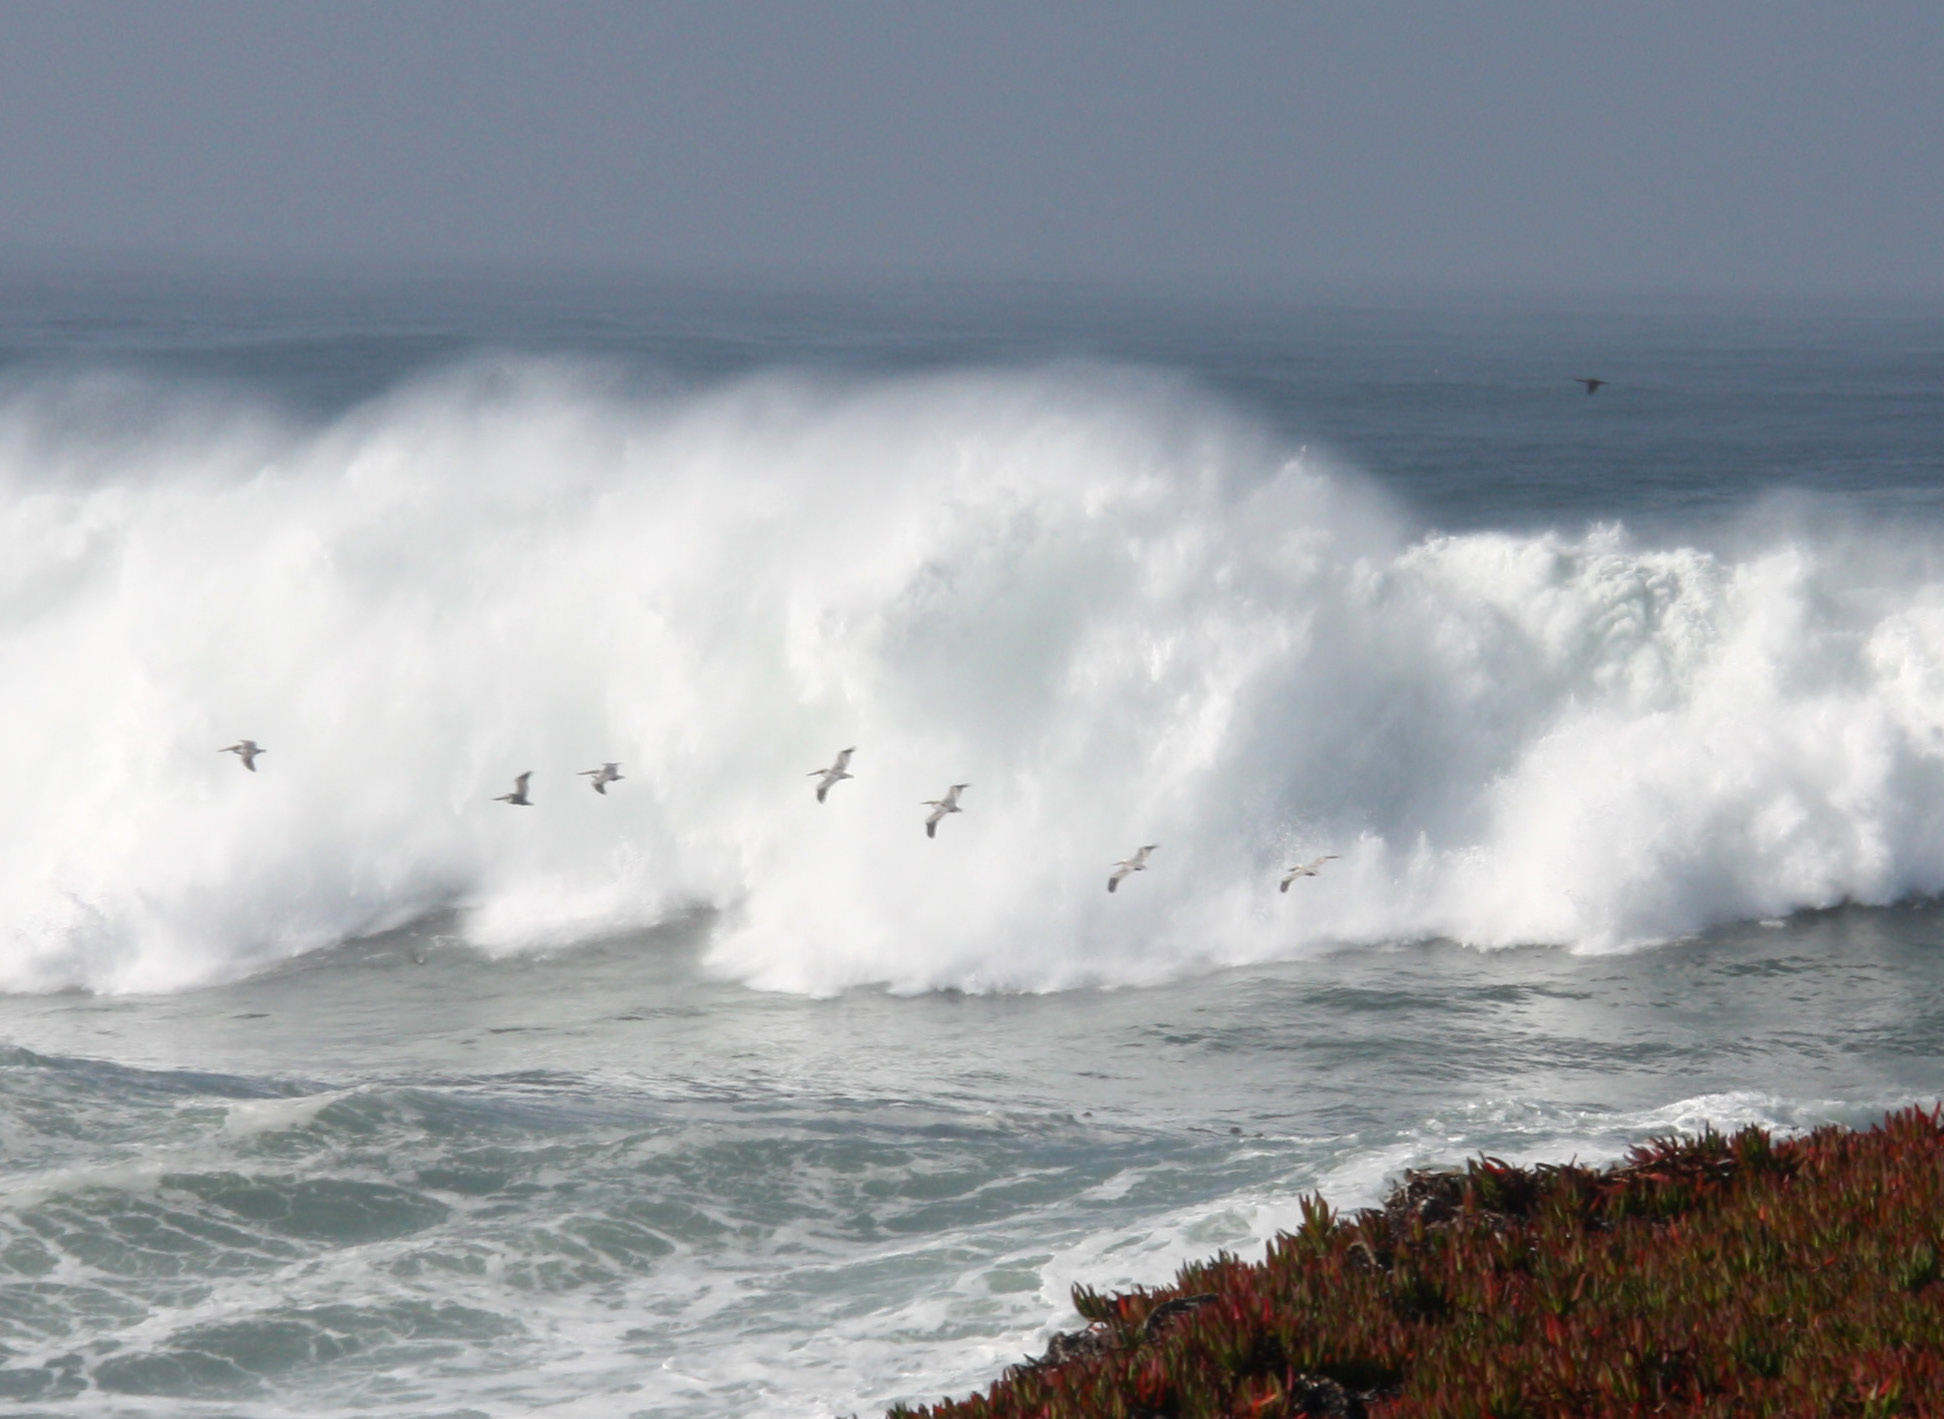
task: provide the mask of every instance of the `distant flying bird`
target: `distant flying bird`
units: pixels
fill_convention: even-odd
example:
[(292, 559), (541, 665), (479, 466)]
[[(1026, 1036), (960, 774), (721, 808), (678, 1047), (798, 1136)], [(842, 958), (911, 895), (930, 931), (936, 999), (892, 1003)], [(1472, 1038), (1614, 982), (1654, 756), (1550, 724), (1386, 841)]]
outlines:
[(823, 803), (829, 790), (839, 781), (854, 777), (847, 772), (847, 766), (854, 751), (854, 747), (842, 749), (830, 767), (809, 772), (806, 776), (821, 778), (816, 790), (816, 798), (819, 803)]
[(533, 806), (527, 795), (527, 787), (532, 771), (522, 773), (516, 777), (514, 790), (511, 794), (497, 796), (494, 801), (504, 802), (517, 806)]
[(606, 762), (599, 769), (579, 771), (580, 776), (590, 776), (591, 786), (595, 792), (605, 796), (607, 784), (621, 780), (625, 777), (619, 773), (617, 762)]
[(1288, 869), (1279, 884), (1279, 891), (1286, 893), (1292, 882), (1298, 878), (1316, 876), (1322, 864), (1338, 858), (1337, 854), (1329, 854), (1317, 858), (1307, 863), (1301, 863)]
[(1608, 381), (1602, 379), (1587, 377), (1574, 377), (1575, 381), (1584, 385), (1588, 396), (1595, 394), (1600, 387)]
[(958, 799), (961, 792), (971, 785), (962, 783), (952, 785), (943, 799), (923, 801), (934, 810), (925, 820), (927, 838), (935, 838), (936, 828), (945, 816), (963, 811), (958, 805)]
[(1146, 870), (1146, 860), (1151, 852), (1157, 849), (1159, 845), (1143, 845), (1131, 858), (1116, 863), (1114, 872), (1107, 884), (1107, 890), (1111, 893), (1116, 891), (1120, 882), (1131, 873)]
[(250, 739), (245, 739), (218, 751), (236, 753), (246, 769), (255, 772), (255, 758), (266, 751)]

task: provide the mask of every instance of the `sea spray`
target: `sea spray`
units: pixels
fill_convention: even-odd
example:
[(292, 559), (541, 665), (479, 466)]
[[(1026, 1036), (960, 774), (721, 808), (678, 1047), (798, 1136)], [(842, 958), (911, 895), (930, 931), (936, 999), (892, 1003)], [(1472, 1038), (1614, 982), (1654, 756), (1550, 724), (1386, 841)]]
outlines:
[[(1944, 886), (1944, 583), (1917, 556), (1887, 579), (1866, 546), (1798, 530), (1736, 549), (1636, 544), (1625, 529), (1418, 536), (1363, 478), (1302, 453), (1190, 383), (1147, 371), (1077, 366), (844, 380), (781, 372), (682, 389), (566, 361), (477, 360), (318, 424), (209, 389), (71, 375), (16, 387), (0, 408), (0, 719), (9, 809), (0, 822), (0, 989), (170, 990), (228, 976), (440, 908), (459, 908), (465, 939), (492, 953), (561, 946), (713, 906), (712, 966), (759, 987), (824, 994), (856, 985), (1038, 990), (1139, 981), (1343, 944), (1429, 937), (1610, 948), (1846, 899), (1878, 903)], [(975, 784), (949, 833), (927, 841), (922, 800), (951, 781)], [(853, 743), (855, 776), (818, 805), (807, 774)], [(1144, 841), (1162, 844), (1149, 870), (1106, 894), (1109, 867)], [(1341, 860), (1279, 895), (1282, 868), (1327, 851)], [(255, 776), (215, 751), (247, 734), (267, 749)], [(514, 813), (490, 799), (531, 768), (535, 809)], [(575, 774), (610, 759), (628, 776), (602, 799)]]

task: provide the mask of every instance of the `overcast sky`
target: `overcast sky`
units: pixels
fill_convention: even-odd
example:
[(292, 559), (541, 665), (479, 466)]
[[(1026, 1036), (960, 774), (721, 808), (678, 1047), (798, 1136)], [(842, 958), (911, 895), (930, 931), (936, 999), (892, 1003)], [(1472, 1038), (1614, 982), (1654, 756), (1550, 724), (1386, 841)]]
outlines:
[(1737, 0), (1314, 4), (946, 3), (203, 3), (0, 0), (0, 249), (19, 255), (194, 255), (363, 266), (497, 264), (755, 279), (904, 277), (1074, 279), (1252, 290), (1397, 283), (1432, 287), (1944, 292), (1944, 3), (1741, 3)]

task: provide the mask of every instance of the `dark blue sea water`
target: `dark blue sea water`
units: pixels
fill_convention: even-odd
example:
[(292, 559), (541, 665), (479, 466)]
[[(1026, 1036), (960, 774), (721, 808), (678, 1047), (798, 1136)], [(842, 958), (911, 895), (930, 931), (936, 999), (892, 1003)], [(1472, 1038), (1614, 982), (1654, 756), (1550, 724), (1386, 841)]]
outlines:
[[(1070, 1320), (1068, 1287), (1162, 1281), (1189, 1257), (1260, 1247), (1316, 1188), (1342, 1206), (1373, 1201), (1403, 1167), (1474, 1154), (1600, 1160), (1674, 1128), (1855, 1123), (1940, 1092), (1944, 842), (1944, 312), (1879, 306), (1377, 304), (1246, 307), (1034, 287), (787, 295), (596, 284), (14, 274), (0, 280), (0, 1395), (44, 1415), (832, 1415), (971, 1389)], [(924, 835), (925, 802), (962, 781), (964, 810)], [(816, 801), (812, 773), (848, 745), (853, 776)], [(1111, 868), (1144, 842), (1159, 848), (1110, 895)], [(254, 772), (218, 749), (247, 736), (264, 746)], [(596, 796), (581, 772), (611, 760), (625, 776)], [(530, 772), (531, 807), (495, 803)]]

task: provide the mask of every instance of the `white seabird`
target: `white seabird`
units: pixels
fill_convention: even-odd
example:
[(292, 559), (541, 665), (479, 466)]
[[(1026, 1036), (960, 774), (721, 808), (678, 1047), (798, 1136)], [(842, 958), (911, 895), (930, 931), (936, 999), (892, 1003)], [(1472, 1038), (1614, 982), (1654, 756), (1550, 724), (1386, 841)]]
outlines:
[(817, 777), (821, 779), (816, 789), (816, 798), (819, 803), (823, 803), (829, 790), (839, 781), (853, 777), (846, 769), (854, 750), (854, 746), (840, 750), (833, 764), (828, 768), (811, 771), (806, 776)]
[(579, 771), (580, 776), (590, 776), (592, 789), (605, 797), (607, 784), (621, 780), (625, 777), (619, 773), (617, 762), (606, 762), (598, 769)]
[(1288, 869), (1279, 884), (1279, 890), (1284, 893), (1288, 891), (1292, 882), (1298, 878), (1316, 876), (1320, 867), (1324, 863), (1338, 858), (1338, 854), (1327, 854), (1306, 863), (1300, 863)]
[(255, 758), (266, 751), (250, 739), (244, 739), (233, 745), (224, 748), (217, 751), (236, 753), (246, 769), (255, 772)]
[(1114, 872), (1107, 883), (1107, 889), (1110, 893), (1116, 891), (1120, 881), (1131, 873), (1146, 870), (1146, 859), (1159, 845), (1143, 845), (1131, 858), (1116, 863)]
[(516, 777), (514, 791), (509, 794), (497, 796), (494, 801), (504, 802), (517, 806), (533, 806), (527, 794), (527, 787), (532, 771), (522, 773)]
[(932, 808), (933, 812), (926, 817), (925, 825), (928, 838), (934, 838), (937, 826), (945, 816), (963, 811), (958, 805), (958, 799), (961, 792), (971, 785), (962, 783), (952, 785), (942, 799), (924, 801), (925, 805)]

